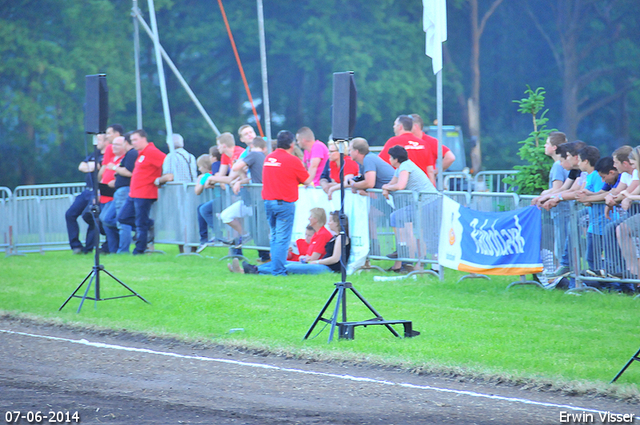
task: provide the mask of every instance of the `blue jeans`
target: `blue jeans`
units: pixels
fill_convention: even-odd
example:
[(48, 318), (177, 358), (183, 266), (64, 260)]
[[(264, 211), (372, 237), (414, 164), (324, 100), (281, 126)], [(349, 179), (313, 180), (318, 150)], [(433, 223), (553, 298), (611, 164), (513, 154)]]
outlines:
[(603, 236), (589, 232), (587, 234), (587, 248), (586, 257), (589, 269), (597, 271), (603, 269), (604, 267), (601, 260), (603, 248)]
[(286, 269), (288, 274), (305, 274), (312, 275), (326, 273), (330, 273), (334, 271), (326, 265), (316, 264), (311, 264), (296, 262), (287, 262)]
[(110, 253), (116, 253), (118, 248), (119, 236), (117, 231), (116, 210), (114, 200), (106, 203), (102, 205), (102, 210), (100, 214), (100, 220), (103, 226), (106, 235), (108, 248)]
[(214, 236), (217, 231), (216, 226), (214, 226), (214, 211), (221, 212), (221, 198), (217, 198), (213, 200), (202, 204), (197, 209), (198, 222), (200, 238), (200, 243), (206, 243), (209, 241), (208, 230), (210, 226), (214, 231)]
[[(116, 226), (118, 230), (118, 237), (119, 241), (117, 253), (129, 253), (129, 249), (132, 239), (132, 233), (133, 229), (132, 226), (120, 223), (116, 220)], [(129, 186), (124, 186), (117, 189), (114, 195), (114, 202), (115, 204), (116, 218), (129, 196), (130, 188)]]
[(264, 201), (266, 215), (270, 228), (270, 242), (271, 262), (258, 267), (259, 274), (271, 274), (275, 276), (287, 274), (285, 266), (288, 248), (291, 241), (295, 211), (295, 204), (290, 202), (270, 200)]
[[(82, 249), (84, 253), (91, 252), (95, 244), (96, 230), (96, 226), (90, 210), (94, 197), (94, 192), (91, 190), (85, 190), (77, 195), (72, 204), (66, 212), (65, 217), (67, 228), (70, 246), (73, 250), (77, 248)], [(79, 239), (79, 226), (77, 220), (80, 215), (88, 225), (86, 237), (86, 247), (83, 246)]]
[(144, 254), (147, 244), (147, 236), (149, 228), (153, 226), (154, 222), (150, 217), (150, 211), (152, 204), (157, 200), (153, 199), (135, 198), (128, 197), (117, 216), (118, 221), (124, 225), (135, 226), (136, 229), (137, 239), (133, 254)]

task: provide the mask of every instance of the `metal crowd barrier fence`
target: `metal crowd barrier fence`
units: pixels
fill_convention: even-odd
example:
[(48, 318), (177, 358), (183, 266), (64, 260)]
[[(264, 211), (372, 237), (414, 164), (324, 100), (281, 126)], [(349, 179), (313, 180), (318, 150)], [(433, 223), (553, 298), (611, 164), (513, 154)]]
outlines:
[[(64, 249), (69, 247), (68, 236), (66, 229), (65, 212), (73, 202), (75, 195), (83, 191), (86, 186), (86, 183), (70, 183), (68, 184), (36, 185), (20, 186), (16, 187), (11, 198), (11, 212), (12, 244), (9, 248), (13, 252), (42, 252), (48, 250)], [(80, 234), (84, 235), (86, 231), (86, 224), (80, 219)]]
[[(640, 216), (637, 204), (632, 204), (628, 211), (616, 207), (606, 215), (604, 203), (592, 203), (589, 207), (578, 202), (570, 201), (568, 212), (568, 220), (570, 228), (569, 249), (569, 287), (572, 292), (588, 290), (612, 290), (632, 293), (640, 282), (639, 276), (640, 240)], [(567, 265), (564, 260), (561, 266)]]
[[(160, 189), (158, 202), (156, 204), (155, 225), (156, 242), (161, 243), (183, 245), (186, 253), (191, 248), (196, 248), (203, 242), (210, 242), (210, 246), (231, 246), (233, 241), (246, 234), (250, 235), (250, 241), (242, 240), (242, 248), (265, 250), (269, 250), (269, 237), (267, 221), (261, 194), (262, 185), (245, 185), (239, 194), (234, 194), (229, 185), (223, 190), (218, 186), (203, 191), (199, 196), (195, 194), (195, 183), (168, 183)], [(237, 219), (242, 227), (243, 233), (238, 233), (222, 221), (226, 214)], [(205, 204), (207, 208), (200, 209), (204, 222), (198, 220), (198, 209)]]
[(0, 234), (2, 235), (0, 239), (0, 251), (6, 251), (10, 247), (12, 238), (12, 232), (13, 230), (11, 225), (12, 221), (11, 214), (11, 203), (12, 193), (10, 189), (6, 187), (0, 187)]
[(474, 185), (473, 190), (476, 192), (488, 192), (505, 193), (511, 191), (511, 186), (502, 180), (519, 172), (515, 170), (495, 170), (493, 171), (482, 171), (476, 174), (474, 178)]
[(513, 193), (502, 193), (480, 192), (472, 192), (470, 204), (468, 206), (472, 209), (485, 212), (496, 212), (511, 211), (517, 209), (519, 204), (519, 200), (517, 194)]
[(424, 264), (437, 263), (437, 256), (442, 206), (442, 195), (438, 193), (416, 193), (409, 191), (401, 191), (393, 192), (390, 196), (391, 201), (387, 201), (380, 190), (369, 190), (371, 199), (369, 215), (370, 259), (381, 260), (394, 259), (398, 261), (417, 262)]
[(473, 190), (473, 177), (466, 171), (461, 171), (457, 172), (443, 172), (443, 187), (445, 190), (459, 192), (467, 192), (471, 193)]
[[(564, 266), (569, 270), (569, 286), (581, 290), (590, 288), (631, 290), (639, 283), (640, 233), (640, 204), (634, 202), (628, 212), (616, 207), (609, 219), (604, 218), (604, 204), (595, 204), (588, 208), (577, 202), (570, 201), (561, 203), (550, 211), (542, 210), (541, 227), (542, 231), (541, 250), (544, 272), (539, 276), (548, 278), (548, 282), (559, 281), (553, 273)], [(222, 190), (218, 187), (206, 190), (199, 196), (195, 195), (194, 184), (171, 183), (160, 189), (159, 199), (154, 208), (156, 242), (183, 245), (188, 248), (198, 247), (202, 239), (197, 210), (204, 204), (211, 203), (206, 215), (211, 225), (203, 240), (214, 240), (213, 245), (225, 246), (224, 242), (238, 238), (239, 234), (218, 217), (228, 208), (242, 204), (242, 233), (251, 235), (249, 243), (243, 241), (242, 248), (269, 250), (269, 231), (261, 195), (261, 185), (249, 185), (236, 195), (228, 188)], [(370, 259), (389, 260), (388, 254), (396, 252), (398, 261), (436, 263), (442, 206), (442, 194), (415, 193), (402, 191), (392, 193), (393, 202), (388, 202), (379, 190), (371, 190), (369, 215)], [(84, 183), (20, 186), (13, 191), (0, 187), (0, 248), (7, 252), (40, 252), (56, 249), (68, 249), (65, 214), (77, 194), (85, 189)], [(506, 211), (529, 205), (533, 196), (520, 196), (510, 193), (444, 191), (447, 195), (462, 204), (481, 211)], [(86, 231), (86, 224), (79, 220), (82, 236)]]

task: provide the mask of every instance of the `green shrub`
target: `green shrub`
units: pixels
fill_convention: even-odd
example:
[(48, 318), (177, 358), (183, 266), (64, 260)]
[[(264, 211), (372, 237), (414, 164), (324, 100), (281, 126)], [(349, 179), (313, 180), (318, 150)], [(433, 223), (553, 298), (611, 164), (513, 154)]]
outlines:
[(514, 166), (518, 173), (504, 180), (520, 195), (535, 195), (548, 188), (548, 175), (553, 162), (544, 154), (544, 145), (549, 134), (557, 129), (546, 129), (546, 124), (548, 120), (545, 116), (549, 109), (541, 113), (538, 119), (537, 114), (544, 109), (544, 88), (540, 87), (533, 91), (527, 84), (526, 97), (512, 102), (519, 104), (518, 112), (525, 114), (531, 114), (533, 123), (533, 130), (525, 140), (518, 142), (521, 146), (518, 153), (521, 159), (525, 160), (527, 164)]

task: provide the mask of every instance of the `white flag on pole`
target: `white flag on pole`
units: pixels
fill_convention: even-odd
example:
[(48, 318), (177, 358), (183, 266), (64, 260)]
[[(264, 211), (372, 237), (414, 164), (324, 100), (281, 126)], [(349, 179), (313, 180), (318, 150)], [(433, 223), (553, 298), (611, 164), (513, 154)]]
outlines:
[(433, 71), (435, 75), (441, 70), (443, 61), (442, 56), (442, 42), (446, 41), (447, 37), (446, 1), (447, 0), (423, 0), (423, 29), (426, 34), (426, 55), (432, 58)]

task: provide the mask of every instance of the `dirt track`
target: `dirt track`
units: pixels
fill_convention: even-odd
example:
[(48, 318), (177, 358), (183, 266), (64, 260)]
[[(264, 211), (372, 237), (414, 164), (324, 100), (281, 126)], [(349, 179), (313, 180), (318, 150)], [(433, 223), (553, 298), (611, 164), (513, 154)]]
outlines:
[[(50, 411), (79, 412), (82, 424), (288, 424), (560, 424), (561, 412), (580, 415), (582, 408), (626, 414), (640, 414), (639, 406), (602, 398), (576, 397), (487, 384), (467, 383), (449, 379), (418, 375), (375, 367), (313, 362), (250, 354), (222, 348), (200, 348), (165, 340), (150, 340), (139, 335), (91, 332), (0, 318), (0, 421), (5, 420), (6, 411), (41, 411), (46, 414)], [(371, 378), (371, 381), (356, 380), (342, 375)], [(514, 399), (489, 398), (490, 394)], [(592, 412), (596, 423), (600, 423), (597, 412)], [(576, 406), (577, 410), (556, 405)], [(128, 347), (148, 351), (131, 351)], [(545, 406), (540, 403), (550, 403), (557, 406)]]

